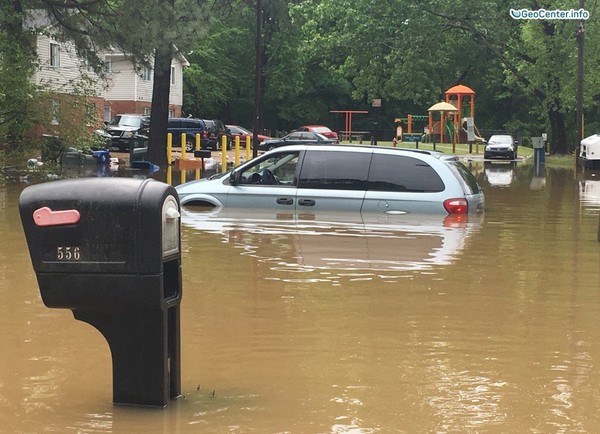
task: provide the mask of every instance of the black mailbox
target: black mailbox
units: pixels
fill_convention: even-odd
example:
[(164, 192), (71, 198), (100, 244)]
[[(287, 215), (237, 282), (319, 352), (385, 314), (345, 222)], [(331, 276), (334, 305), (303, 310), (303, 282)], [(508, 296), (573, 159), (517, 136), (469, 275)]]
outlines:
[(174, 187), (151, 179), (87, 178), (51, 182), (28, 187), (21, 194), (19, 205), (24, 230), (43, 301), (47, 307), (71, 309), (76, 319), (89, 323), (100, 331), (107, 340), (111, 349), (113, 364), (113, 402), (123, 404), (166, 406), (169, 398), (180, 396), (180, 303), (182, 294), (181, 273), (179, 200)]

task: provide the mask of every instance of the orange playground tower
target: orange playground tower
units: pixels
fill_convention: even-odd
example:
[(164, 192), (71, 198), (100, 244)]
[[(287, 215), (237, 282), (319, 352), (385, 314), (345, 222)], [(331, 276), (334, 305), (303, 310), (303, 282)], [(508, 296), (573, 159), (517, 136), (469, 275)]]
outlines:
[(462, 119), (466, 117), (474, 118), (475, 108), (475, 97), (476, 93), (468, 87), (463, 85), (457, 85), (452, 87), (445, 92), (446, 101), (456, 107), (457, 111), (454, 115), (454, 126), (453, 143), (464, 143), (467, 141), (465, 132), (462, 127)]

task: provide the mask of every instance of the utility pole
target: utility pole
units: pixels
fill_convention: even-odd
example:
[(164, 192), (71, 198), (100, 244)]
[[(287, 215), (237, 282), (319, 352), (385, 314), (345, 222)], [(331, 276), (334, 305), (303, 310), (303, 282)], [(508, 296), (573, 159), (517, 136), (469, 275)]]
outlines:
[[(583, 111), (583, 98), (584, 92), (583, 88), (584, 84), (584, 20), (580, 20), (576, 33), (578, 50), (577, 63), (577, 76), (576, 99), (576, 155), (578, 155), (581, 141), (583, 138), (583, 124), (584, 120)], [(579, 4), (580, 10), (584, 10), (584, 0), (579, 0)]]
[(262, 110), (262, 71), (263, 67), (262, 62), (262, 25), (263, 17), (261, 0), (256, 0), (256, 26), (255, 49), (255, 88), (254, 111), (253, 138), (252, 142), (253, 152), (253, 158), (257, 157), (259, 144), (258, 136), (261, 130), (262, 124), (261, 114)]

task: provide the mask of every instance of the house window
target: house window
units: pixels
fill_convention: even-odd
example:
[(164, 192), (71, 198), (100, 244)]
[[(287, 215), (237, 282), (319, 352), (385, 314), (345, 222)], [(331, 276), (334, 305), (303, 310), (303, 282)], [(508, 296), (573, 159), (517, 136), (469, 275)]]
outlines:
[(50, 66), (55, 67), (59, 67), (60, 65), (60, 45), (55, 43), (50, 43)]
[(91, 63), (87, 60), (85, 60), (85, 67), (87, 72), (91, 74), (93, 74), (95, 72), (93, 67)]
[(171, 117), (175, 117), (175, 113), (173, 109), (169, 109), (168, 116)]
[(112, 60), (110, 59), (105, 59), (104, 64), (104, 71), (108, 74), (112, 73)]
[(144, 107), (143, 112), (144, 115), (150, 115), (150, 111), (151, 111), (150, 107)]
[(59, 115), (60, 109), (60, 105), (59, 101), (55, 100), (51, 100), (50, 103), (50, 112), (51, 124), (54, 125), (59, 125), (60, 123)]
[(108, 122), (112, 119), (111, 108), (112, 107), (104, 107), (103, 110), (103, 121)]
[(142, 79), (146, 81), (150, 81), (151, 79), (151, 69), (147, 67), (144, 67), (143, 70), (142, 75)]
[(171, 84), (174, 85), (175, 83), (175, 67), (171, 67)]

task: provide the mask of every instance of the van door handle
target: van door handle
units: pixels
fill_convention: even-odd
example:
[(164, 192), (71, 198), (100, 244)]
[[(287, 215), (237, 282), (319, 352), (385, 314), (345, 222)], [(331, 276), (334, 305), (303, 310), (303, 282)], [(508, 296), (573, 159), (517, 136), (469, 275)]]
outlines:
[(298, 201), (298, 205), (303, 206), (315, 206), (315, 200), (309, 199), (301, 199)]
[(276, 203), (282, 205), (292, 205), (293, 203), (293, 199), (288, 197), (280, 197), (282, 198), (277, 198)]

